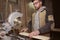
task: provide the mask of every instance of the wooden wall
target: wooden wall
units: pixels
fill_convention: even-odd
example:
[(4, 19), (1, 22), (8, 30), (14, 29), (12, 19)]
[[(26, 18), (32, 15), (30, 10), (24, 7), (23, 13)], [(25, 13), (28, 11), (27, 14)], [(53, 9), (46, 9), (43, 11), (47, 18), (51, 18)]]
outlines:
[[(33, 11), (30, 7), (29, 9), (28, 3), (32, 1), (30, 0), (16, 0), (16, 2), (12, 2), (8, 0), (0, 0), (0, 11), (3, 15), (3, 20), (7, 20), (8, 17), (11, 12), (15, 11), (15, 9), (17, 9), (23, 14), (22, 21), (23, 23), (22, 24), (24, 27), (27, 26), (28, 22), (31, 18), (31, 16), (34, 11), (34, 9)], [(50, 14), (51, 12), (52, 14), (52, 3), (51, 2), (53, 1), (49, 0), (46, 0), (45, 3), (48, 8)]]

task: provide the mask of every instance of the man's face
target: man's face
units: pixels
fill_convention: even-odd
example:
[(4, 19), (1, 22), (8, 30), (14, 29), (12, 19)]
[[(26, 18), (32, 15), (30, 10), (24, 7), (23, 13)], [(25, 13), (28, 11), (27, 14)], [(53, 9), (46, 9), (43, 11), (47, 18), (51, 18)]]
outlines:
[(42, 6), (42, 2), (38, 0), (34, 0), (33, 3), (33, 4), (36, 10), (37, 8), (37, 10)]

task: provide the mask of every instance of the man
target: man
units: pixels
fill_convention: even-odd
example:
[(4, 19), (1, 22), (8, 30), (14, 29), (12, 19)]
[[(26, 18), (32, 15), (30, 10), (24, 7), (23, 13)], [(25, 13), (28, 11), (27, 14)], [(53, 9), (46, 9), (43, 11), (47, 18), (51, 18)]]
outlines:
[[(42, 0), (33, 0), (33, 4), (35, 8), (37, 11), (36, 12), (32, 14), (32, 24), (33, 30), (29, 35), (29, 37), (35, 36), (41, 34), (41, 33), (45, 33), (45, 30), (47, 31), (46, 32), (50, 31), (50, 27), (49, 28), (50, 24), (48, 22), (48, 26), (46, 29), (46, 25), (47, 27), (46, 23), (47, 25), (46, 20), (47, 22), (46, 15), (46, 7), (42, 5), (42, 3), (43, 5)], [(46, 30), (48, 28), (49, 30)]]
[[(32, 14), (32, 28), (31, 30), (33, 31), (29, 34), (30, 39), (32, 36), (38, 36), (36, 35), (43, 34), (51, 31), (50, 30), (50, 29), (52, 21), (48, 18), (48, 15), (46, 11), (46, 7), (44, 6), (43, 5), (43, 1), (41, 0), (33, 0), (33, 4), (36, 10), (36, 12)], [(30, 30), (31, 27), (29, 28)], [(26, 32), (26, 29), (25, 30)]]

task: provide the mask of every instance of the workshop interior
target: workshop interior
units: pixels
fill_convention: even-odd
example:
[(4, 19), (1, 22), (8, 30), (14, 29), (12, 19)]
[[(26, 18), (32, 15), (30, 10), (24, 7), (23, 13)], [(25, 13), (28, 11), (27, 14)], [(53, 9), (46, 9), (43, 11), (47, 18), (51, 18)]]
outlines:
[[(36, 11), (34, 7), (32, 0), (0, 0), (0, 40), (33, 40), (33, 39), (37, 39), (37, 40), (60, 40), (60, 18), (59, 17), (60, 17), (59, 13), (60, 14), (60, 6), (59, 6), (59, 1), (56, 0), (45, 0), (43, 2), (46, 7), (47, 8), (48, 12), (47, 12), (50, 15), (51, 18), (53, 16), (53, 19), (52, 19), (55, 22), (51, 25), (51, 30), (50, 30), (51, 31), (45, 34), (39, 35), (38, 36), (34, 36), (31, 38), (28, 37), (29, 33), (30, 33), (31, 29), (29, 29), (28, 31), (25, 32), (21, 32), (22, 29), (32, 25), (29, 25), (29, 23), (32, 24), (30, 23), (32, 19), (32, 14)], [(2, 32), (2, 35), (1, 35)], [(50, 19), (50, 20), (52, 20)], [(30, 28), (31, 28), (31, 27)]]

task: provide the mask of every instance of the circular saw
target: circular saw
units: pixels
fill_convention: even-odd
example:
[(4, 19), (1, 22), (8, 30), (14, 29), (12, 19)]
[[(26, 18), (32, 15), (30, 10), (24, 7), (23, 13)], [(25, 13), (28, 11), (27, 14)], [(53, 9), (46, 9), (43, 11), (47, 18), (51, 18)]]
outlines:
[(9, 21), (2, 24), (3, 28), (6, 32), (7, 34), (9, 30), (10, 31), (12, 27), (14, 27), (16, 23), (13, 22), (17, 22), (20, 26), (20, 23), (22, 23), (20, 19), (18, 21), (18, 18), (20, 18), (24, 15), (22, 13), (15, 11), (17, 12), (13, 12), (9, 15), (8, 20)]
[(21, 23), (22, 22), (16, 19), (20, 17), (20, 18), (24, 15), (22, 13), (18, 12), (13, 12), (9, 15), (8, 19), (8, 23), (9, 22), (11, 26), (14, 26), (14, 21), (19, 22), (17, 23)]

